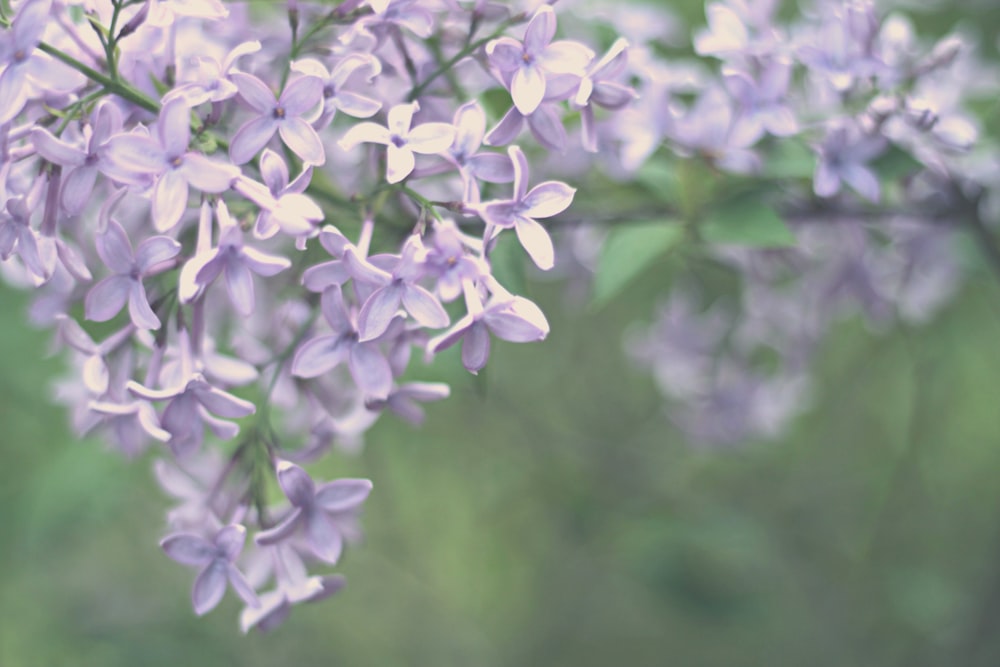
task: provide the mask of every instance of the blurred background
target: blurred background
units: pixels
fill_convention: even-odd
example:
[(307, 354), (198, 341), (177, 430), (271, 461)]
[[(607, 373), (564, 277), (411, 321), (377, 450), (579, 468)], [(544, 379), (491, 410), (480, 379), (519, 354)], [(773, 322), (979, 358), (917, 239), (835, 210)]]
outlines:
[[(959, 297), (928, 325), (875, 334), (856, 319), (839, 324), (819, 355), (815, 407), (778, 441), (721, 450), (692, 447), (670, 424), (652, 378), (626, 360), (621, 339), (633, 322), (648, 321), (666, 281), (683, 269), (675, 264), (648, 271), (623, 298), (595, 311), (568, 299), (565, 283), (528, 280), (524, 291), (548, 314), (553, 334), (541, 345), (496, 344), (487, 370), (477, 378), (463, 373), (455, 354), (444, 354), (422, 378), (450, 381), (453, 398), (431, 406), (419, 430), (390, 417), (379, 421), (360, 455), (334, 454), (312, 468), (318, 477), (367, 476), (376, 483), (364, 515), (365, 542), (347, 553), (338, 570), (348, 576), (348, 588), (328, 602), (297, 607), (283, 627), (269, 634), (240, 635), (233, 595), (207, 617), (196, 619), (188, 601), (193, 572), (170, 561), (158, 547), (167, 500), (154, 482), (150, 456), (131, 463), (104, 452), (100, 442), (72, 437), (65, 411), (49, 399), (61, 360), (46, 357), (48, 335), (23, 325), (27, 296), (0, 288), (0, 578), (0, 666), (75, 665), (127, 666), (320, 664), (461, 666), (762, 665), (990, 666), (1000, 662), (1000, 282), (976, 270)], [(964, 9), (919, 17), (921, 27), (947, 31)], [(677, 12), (700, 23), (701, 3), (687, 2)], [(1000, 25), (993, 11), (983, 30)]]

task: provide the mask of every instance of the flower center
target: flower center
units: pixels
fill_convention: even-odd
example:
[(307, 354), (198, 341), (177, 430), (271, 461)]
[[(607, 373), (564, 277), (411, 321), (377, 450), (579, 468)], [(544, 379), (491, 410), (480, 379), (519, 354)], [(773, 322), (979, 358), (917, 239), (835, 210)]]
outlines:
[(283, 107), (277, 105), (273, 112), (273, 117), (277, 119), (282, 119), (286, 117), (286, 113)]

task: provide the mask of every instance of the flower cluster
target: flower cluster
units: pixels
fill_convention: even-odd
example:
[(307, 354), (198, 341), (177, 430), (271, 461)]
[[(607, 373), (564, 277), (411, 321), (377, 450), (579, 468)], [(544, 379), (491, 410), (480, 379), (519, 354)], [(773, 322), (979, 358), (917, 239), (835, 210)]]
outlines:
[[(557, 16), (551, 5), (520, 13), (494, 3), (346, 0), (333, 8), (294, 2), (272, 8), (288, 19), (255, 24), (247, 4), (172, 0), (22, 0), (0, 14), (0, 254), (5, 278), (36, 290), (35, 321), (55, 326), (78, 378), (64, 394), (80, 433), (101, 429), (114, 448), (131, 457), (157, 446), (157, 479), (177, 504), (168, 514), (165, 555), (197, 570), (191, 597), (197, 615), (213, 610), (230, 586), (243, 602), (242, 629), (272, 628), (298, 603), (328, 597), (344, 584), (338, 575), (309, 573), (307, 567), (336, 565), (346, 545), (361, 538), (356, 520), (373, 484), (365, 479), (314, 480), (303, 467), (335, 445), (355, 444), (385, 410), (419, 423), (425, 403), (449, 396), (448, 385), (408, 380), (414, 349), (428, 357), (459, 344), (463, 366), (475, 374), (487, 364), (492, 340), (539, 342), (550, 332), (545, 316), (533, 302), (508, 290), (492, 272), (492, 252), (508, 229), (543, 271), (555, 265), (554, 248), (543, 221), (568, 209), (576, 191), (564, 182), (532, 178), (529, 156), (571, 146), (563, 122), (581, 112), (587, 119), (582, 145), (597, 150), (594, 106), (619, 110), (635, 96), (623, 78), (624, 41), (602, 60), (580, 42), (555, 39)], [(235, 443), (227, 459), (207, 437)], [(486, 98), (507, 100), (508, 112), (483, 106)]]
[(698, 244), (698, 254), (740, 278), (736, 304), (704, 304), (701, 287), (679, 279), (656, 324), (629, 344), (673, 402), (673, 421), (698, 440), (727, 443), (776, 434), (804, 407), (810, 357), (829, 325), (859, 304), (872, 322), (926, 319), (955, 289), (959, 280), (949, 221), (966, 215), (986, 239), (981, 219), (1000, 202), (995, 158), (985, 157), (966, 102), (997, 91), (958, 38), (925, 46), (903, 16), (880, 17), (869, 0), (818, 0), (800, 23), (779, 24), (776, 1), (710, 1), (691, 56), (666, 57), (673, 18), (660, 10), (587, 1), (536, 4), (524, 10), (486, 0), (344, 0), (338, 4), (276, 3), (263, 23), (247, 3), (173, 0), (22, 0), (0, 5), (0, 270), (9, 281), (35, 290), (34, 321), (53, 327), (71, 359), (73, 379), (62, 393), (80, 433), (102, 430), (113, 448), (131, 457), (155, 447), (157, 480), (175, 502), (161, 546), (169, 558), (197, 569), (191, 599), (197, 615), (214, 609), (230, 586), (243, 603), (242, 630), (273, 628), (299, 603), (327, 598), (345, 584), (330, 568), (361, 535), (357, 519), (373, 485), (366, 479), (315, 480), (305, 468), (334, 446), (355, 447), (384, 411), (419, 424), (426, 404), (449, 396), (449, 386), (411, 379), (414, 350), (426, 359), (457, 345), (462, 366), (473, 374), (486, 367), (493, 341), (538, 342), (550, 333), (544, 312), (493, 271), (497, 248), (509, 237), (541, 272), (594, 259), (593, 244), (558, 245), (548, 231), (574, 206), (578, 241), (596, 226), (614, 236), (627, 220), (667, 219), (684, 233), (654, 236)]
[[(810, 402), (810, 360), (826, 332), (846, 315), (858, 312), (879, 329), (894, 320), (917, 324), (930, 318), (957, 290), (962, 278), (955, 229), (972, 227), (980, 239), (1000, 200), (995, 144), (982, 137), (971, 108), (980, 100), (996, 98), (998, 73), (977, 61), (972, 37), (949, 35), (934, 43), (920, 40), (908, 18), (897, 12), (881, 17), (870, 0), (820, 1), (792, 23), (778, 20), (778, 2), (727, 0), (706, 3), (707, 26), (693, 31), (695, 57), (663, 59), (655, 39), (634, 39), (630, 50), (642, 100), (621, 115), (613, 148), (626, 178), (644, 179), (644, 170), (671, 175), (683, 184), (697, 179), (697, 187), (673, 190), (672, 213), (695, 234), (713, 242), (704, 255), (736, 279), (737, 293), (711, 303), (712, 291), (685, 276), (674, 288), (651, 328), (627, 338), (628, 353), (652, 373), (670, 401), (670, 419), (694, 441), (725, 446), (778, 435)], [(763, 236), (753, 237), (755, 224), (763, 225)]]

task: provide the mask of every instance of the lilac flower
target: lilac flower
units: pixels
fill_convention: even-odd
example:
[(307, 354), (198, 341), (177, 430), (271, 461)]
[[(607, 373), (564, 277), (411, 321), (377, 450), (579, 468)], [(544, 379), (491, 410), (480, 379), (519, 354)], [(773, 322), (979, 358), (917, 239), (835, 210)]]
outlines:
[(878, 178), (867, 163), (885, 151), (888, 145), (883, 137), (865, 134), (855, 123), (840, 123), (832, 126), (819, 149), (819, 159), (814, 177), (814, 190), (817, 195), (823, 197), (832, 197), (840, 191), (843, 181), (849, 185), (863, 197), (874, 202), (880, 199), (880, 186)]
[(542, 182), (527, 192), (528, 168), (527, 158), (519, 147), (511, 146), (508, 151), (514, 166), (514, 191), (512, 199), (487, 202), (480, 206), (479, 212), (488, 224), (498, 228), (514, 228), (520, 242), (537, 266), (545, 271), (554, 266), (554, 252), (551, 240), (546, 229), (535, 219), (554, 216), (565, 210), (572, 202), (575, 190), (564, 183), (553, 181)]
[(730, 140), (737, 146), (749, 146), (757, 142), (765, 131), (773, 135), (782, 137), (797, 134), (799, 127), (793, 112), (786, 101), (792, 66), (788, 60), (774, 59), (763, 65), (756, 81), (747, 73), (731, 67), (723, 68), (724, 80), (727, 90), (738, 103), (739, 110), (730, 133)]
[[(439, 297), (447, 303), (461, 296), (463, 283), (468, 280), (474, 281), (489, 273), (489, 268), (483, 261), (466, 254), (465, 245), (469, 243), (451, 220), (436, 224), (426, 257), (425, 270), (437, 279), (436, 290)], [(479, 242), (479, 251), (483, 245)]]
[[(286, 194), (302, 194), (309, 185), (312, 175), (312, 165), (307, 166), (291, 184), (288, 168), (283, 159), (271, 149), (265, 148), (261, 155), (259, 164), (262, 180), (266, 185), (271, 196), (278, 203)], [(257, 218), (254, 228), (254, 236), (259, 239), (266, 239), (272, 237), (283, 228), (290, 232), (288, 224), (283, 225), (270, 210), (262, 209)], [(309, 233), (313, 227), (311, 223), (307, 223), (300, 233)], [(294, 231), (300, 231), (297, 225)]]
[(425, 415), (421, 403), (446, 399), (450, 394), (450, 389), (447, 384), (437, 383), (413, 382), (404, 384), (395, 389), (384, 399), (370, 399), (366, 401), (366, 408), (370, 410), (381, 410), (388, 409), (414, 425), (422, 424)]
[(733, 132), (734, 122), (734, 114), (732, 102), (721, 88), (713, 87), (703, 92), (691, 108), (677, 123), (671, 132), (675, 141), (685, 149), (699, 154), (720, 168), (737, 173), (746, 173), (755, 170), (759, 165), (759, 159), (747, 146), (745, 137), (735, 136)]
[(456, 130), (455, 141), (443, 157), (458, 167), (464, 186), (463, 202), (476, 205), (481, 200), (477, 179), (495, 183), (505, 183), (513, 180), (513, 165), (508, 157), (497, 153), (479, 152), (483, 142), (486, 123), (486, 115), (479, 102), (474, 100), (459, 107), (455, 113), (453, 123)]
[(497, 295), (484, 308), (478, 296), (467, 288), (466, 297), (469, 313), (459, 320), (446, 332), (428, 342), (427, 350), (434, 354), (462, 342), (462, 364), (469, 372), (476, 373), (484, 367), (489, 357), (491, 333), (501, 339), (513, 342), (531, 342), (543, 340), (548, 334), (549, 326), (541, 310), (529, 300), (507, 294)]
[(257, 116), (244, 124), (236, 133), (230, 145), (230, 157), (236, 165), (246, 163), (260, 151), (277, 132), (285, 144), (307, 164), (319, 166), (325, 163), (325, 153), (322, 142), (316, 132), (303, 116), (321, 102), (323, 84), (318, 78), (311, 76), (299, 77), (286, 86), (278, 99), (258, 77), (236, 71), (230, 77), (238, 88), (240, 95), (252, 108)]
[(345, 264), (355, 279), (378, 287), (365, 301), (358, 316), (358, 329), (361, 342), (372, 340), (384, 334), (401, 306), (423, 327), (440, 328), (449, 325), (448, 315), (436, 298), (427, 290), (415, 283), (424, 275), (423, 263), (426, 252), (417, 236), (411, 236), (405, 244), (399, 260), (390, 273), (360, 258), (353, 252), (345, 252)]
[(103, 147), (111, 136), (121, 131), (123, 121), (120, 110), (112, 102), (103, 101), (96, 107), (93, 117), (93, 124), (84, 128), (86, 148), (82, 149), (54, 136), (45, 129), (38, 127), (33, 128), (31, 135), (32, 142), (39, 154), (48, 161), (63, 167), (63, 177), (60, 201), (65, 210), (74, 215), (80, 213), (89, 201), (101, 166)]
[(247, 41), (238, 45), (229, 52), (221, 64), (212, 57), (195, 57), (189, 61), (182, 61), (178, 77), (180, 83), (164, 96), (164, 103), (180, 96), (189, 106), (195, 107), (206, 102), (218, 103), (234, 97), (239, 90), (230, 78), (235, 63), (240, 57), (258, 52), (261, 48), (260, 41)]
[(546, 77), (551, 74), (577, 74), (582, 76), (587, 65), (594, 56), (592, 51), (580, 43), (567, 40), (552, 42), (556, 29), (556, 19), (554, 9), (549, 5), (544, 5), (536, 11), (525, 31), (523, 43), (508, 37), (501, 37), (487, 44), (486, 51), (491, 63), (506, 76), (511, 77), (509, 88), (515, 105), (520, 113), (527, 115), (533, 113), (546, 95)]
[(52, 0), (25, 0), (18, 8), (9, 30), (0, 33), (0, 66), (7, 65), (0, 74), (0, 118), (0, 125), (6, 124), (19, 114), (27, 101), (27, 82), (44, 82), (51, 73), (53, 66), (58, 67), (50, 56), (36, 50), (49, 19)]
[(228, 189), (240, 172), (237, 167), (212, 160), (199, 153), (188, 151), (190, 136), (190, 108), (183, 99), (177, 98), (163, 104), (154, 137), (146, 137), (133, 133), (116, 135), (108, 141), (104, 154), (106, 162), (105, 173), (121, 182), (145, 185), (150, 175), (156, 178), (152, 199), (152, 211), (154, 224), (159, 231), (168, 230), (178, 223), (186, 208), (190, 186), (209, 193), (221, 193)]
[(266, 632), (279, 626), (287, 617), (293, 604), (319, 601), (334, 594), (344, 587), (346, 580), (342, 575), (309, 576), (301, 559), (292, 547), (281, 544), (264, 549), (270, 558), (270, 568), (274, 571), (276, 589), (260, 594), (260, 606), (248, 606), (243, 609), (240, 616), (240, 627), (244, 634), (254, 628)]
[(436, 122), (425, 123), (411, 129), (412, 117), (419, 109), (419, 104), (414, 102), (409, 104), (400, 104), (391, 108), (388, 113), (387, 128), (372, 122), (363, 122), (351, 127), (338, 143), (342, 149), (349, 150), (361, 143), (377, 143), (387, 146), (386, 178), (389, 183), (396, 183), (403, 180), (413, 171), (415, 164), (415, 153), (426, 154), (439, 154), (445, 152), (453, 143), (457, 131), (451, 124)]
[(297, 349), (291, 365), (291, 374), (305, 378), (313, 378), (324, 374), (346, 361), (352, 377), (359, 388), (373, 396), (384, 397), (388, 395), (392, 382), (392, 371), (388, 361), (380, 350), (376, 340), (361, 342), (353, 315), (344, 302), (340, 288), (333, 286), (324, 291), (321, 300), (321, 312), (333, 331), (332, 335), (320, 335), (305, 342)]
[(620, 37), (609, 49), (607, 54), (590, 66), (580, 82), (578, 90), (573, 102), (575, 106), (580, 108), (584, 149), (590, 152), (598, 152), (593, 104), (611, 110), (621, 109), (638, 97), (633, 89), (614, 80), (621, 76), (627, 64), (627, 53), (628, 41)]
[(164, 264), (177, 256), (182, 248), (180, 244), (166, 236), (156, 236), (145, 239), (134, 252), (126, 233), (118, 222), (110, 220), (106, 230), (98, 235), (96, 241), (97, 252), (102, 261), (115, 273), (96, 284), (88, 293), (85, 302), (85, 312), (87, 319), (95, 321), (108, 321), (128, 303), (131, 322), (139, 329), (159, 329), (162, 323), (150, 307), (142, 281), (171, 267)]
[(198, 254), (185, 264), (180, 277), (180, 290), (183, 298), (197, 294), (220, 275), (224, 274), (229, 298), (238, 313), (245, 317), (254, 312), (255, 298), (252, 274), (270, 277), (290, 267), (292, 263), (288, 258), (265, 253), (243, 244), (243, 233), (237, 223), (230, 218), (225, 205), (221, 200), (217, 206), (221, 227), (219, 245), (215, 248)]
[(278, 482), (294, 509), (275, 527), (257, 534), (256, 542), (263, 546), (278, 544), (288, 538), (300, 525), (304, 528), (307, 544), (317, 558), (332, 564), (337, 563), (343, 548), (343, 536), (334, 519), (337, 514), (356, 512), (368, 496), (372, 487), (370, 480), (345, 478), (332, 481), (316, 487), (309, 475), (300, 467), (288, 461), (278, 461), (276, 468)]
[(172, 379), (170, 386), (163, 389), (153, 389), (133, 380), (126, 383), (126, 388), (135, 396), (150, 401), (169, 401), (161, 416), (161, 426), (172, 435), (169, 444), (178, 457), (187, 456), (198, 450), (204, 438), (204, 425), (208, 425), (218, 437), (225, 439), (234, 438), (240, 429), (235, 424), (217, 419), (214, 415), (229, 419), (241, 418), (254, 413), (256, 409), (253, 403), (239, 398), (208, 383), (202, 374), (195, 371), (189, 333), (182, 329), (179, 342), (181, 359), (176, 377)]
[(381, 72), (381, 62), (371, 54), (351, 53), (338, 61), (330, 72), (320, 61), (311, 59), (298, 60), (291, 65), (292, 70), (301, 74), (319, 79), (323, 83), (322, 94), (324, 100), (320, 115), (312, 124), (318, 130), (325, 128), (332, 122), (338, 110), (356, 118), (367, 118), (377, 113), (382, 106), (380, 101), (345, 88), (349, 81), (360, 73), (365, 73), (369, 85)]
[[(55, 258), (45, 251), (55, 249), (44, 241), (30, 225), (31, 210), (24, 196), (6, 199), (6, 210), (0, 210), (0, 259), (6, 261), (16, 251), (27, 269), (40, 280), (48, 280), (52, 274), (52, 264)], [(0, 195), (5, 194), (2, 182), (0, 182)]]
[(519, 111), (516, 106), (512, 106), (485, 138), (485, 144), (492, 146), (506, 145), (514, 141), (520, 134), (526, 122), (534, 139), (547, 149), (552, 151), (565, 152), (567, 143), (567, 133), (562, 123), (560, 106), (554, 102), (544, 101), (532, 113), (526, 116)]
[(191, 533), (181, 533), (168, 536), (161, 542), (161, 546), (167, 555), (178, 563), (201, 568), (192, 590), (192, 600), (195, 613), (200, 616), (214, 609), (224, 596), (228, 583), (249, 606), (258, 607), (260, 603), (253, 588), (234, 563), (242, 551), (246, 536), (246, 529), (243, 525), (234, 524), (221, 528), (210, 541)]

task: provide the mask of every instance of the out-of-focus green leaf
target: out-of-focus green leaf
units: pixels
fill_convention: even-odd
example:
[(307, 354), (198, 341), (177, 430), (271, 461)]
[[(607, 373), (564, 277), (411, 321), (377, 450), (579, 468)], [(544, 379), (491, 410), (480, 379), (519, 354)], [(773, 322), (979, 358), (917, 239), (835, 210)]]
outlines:
[(597, 266), (591, 305), (596, 307), (605, 304), (622, 291), (627, 284), (666, 252), (678, 244), (684, 237), (684, 227), (678, 222), (666, 220), (622, 224), (612, 229), (605, 244)]
[(708, 243), (742, 245), (757, 247), (781, 247), (794, 245), (795, 237), (782, 219), (773, 208), (763, 202), (745, 198), (739, 198), (711, 211), (699, 228), (702, 239)]
[(811, 179), (816, 165), (816, 157), (812, 150), (802, 142), (790, 139), (781, 139), (776, 141), (765, 162), (765, 176), (777, 179)]
[(923, 165), (911, 155), (897, 146), (893, 145), (873, 162), (872, 166), (882, 181), (898, 179), (916, 172), (922, 169)]

